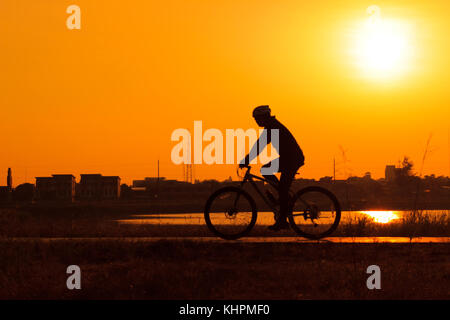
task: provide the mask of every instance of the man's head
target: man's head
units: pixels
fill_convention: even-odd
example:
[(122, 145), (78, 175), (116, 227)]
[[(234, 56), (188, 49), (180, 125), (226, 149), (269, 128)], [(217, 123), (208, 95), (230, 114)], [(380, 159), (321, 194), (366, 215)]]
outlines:
[(267, 121), (271, 119), (271, 110), (268, 105), (257, 106), (253, 111), (253, 116), (256, 122), (259, 126), (263, 127), (266, 125)]

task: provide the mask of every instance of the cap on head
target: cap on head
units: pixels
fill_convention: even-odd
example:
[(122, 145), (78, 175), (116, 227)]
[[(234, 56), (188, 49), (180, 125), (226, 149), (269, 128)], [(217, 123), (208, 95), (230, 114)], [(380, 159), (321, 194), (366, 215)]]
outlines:
[(253, 117), (264, 116), (270, 116), (271, 110), (268, 105), (257, 106), (253, 111)]

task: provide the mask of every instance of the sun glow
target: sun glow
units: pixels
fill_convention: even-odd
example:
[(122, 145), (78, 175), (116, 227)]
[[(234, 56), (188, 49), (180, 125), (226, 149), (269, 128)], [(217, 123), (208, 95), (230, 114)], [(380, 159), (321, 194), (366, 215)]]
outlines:
[(365, 214), (373, 218), (375, 222), (382, 223), (388, 223), (392, 221), (392, 220), (399, 219), (399, 216), (393, 211), (361, 211)]
[(407, 24), (399, 20), (385, 19), (381, 18), (381, 12), (379, 6), (371, 6), (366, 10), (370, 16), (363, 24), (357, 34), (354, 52), (357, 65), (362, 69), (365, 75), (371, 78), (388, 78), (402, 73), (408, 69), (412, 52), (410, 44), (410, 39)]

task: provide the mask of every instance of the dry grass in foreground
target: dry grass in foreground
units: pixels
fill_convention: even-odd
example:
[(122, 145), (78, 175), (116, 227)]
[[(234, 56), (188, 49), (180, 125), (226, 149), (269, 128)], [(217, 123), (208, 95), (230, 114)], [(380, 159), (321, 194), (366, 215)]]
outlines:
[[(57, 242), (26, 242), (0, 241), (0, 299), (7, 299), (449, 299), (450, 267), (449, 244), (334, 244), (330, 243), (314, 244), (282, 243), (269, 244), (227, 243), (215, 243), (175, 242), (162, 241), (154, 243), (114, 241), (90, 242), (73, 240)], [(66, 288), (66, 267), (73, 264), (80, 265), (82, 272), (82, 289), (71, 291)], [(368, 290), (366, 286), (366, 268), (373, 263), (381, 267), (381, 290)]]

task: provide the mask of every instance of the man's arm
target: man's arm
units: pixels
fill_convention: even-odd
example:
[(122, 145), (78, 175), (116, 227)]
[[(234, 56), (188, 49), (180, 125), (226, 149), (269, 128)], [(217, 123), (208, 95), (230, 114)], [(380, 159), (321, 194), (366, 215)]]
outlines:
[(266, 147), (269, 142), (270, 144), (270, 135), (267, 134), (267, 129), (264, 129), (262, 133), (253, 146), (250, 151), (245, 157), (245, 158), (240, 161), (239, 166), (242, 167), (249, 164), (253, 159), (257, 157), (260, 152)]

